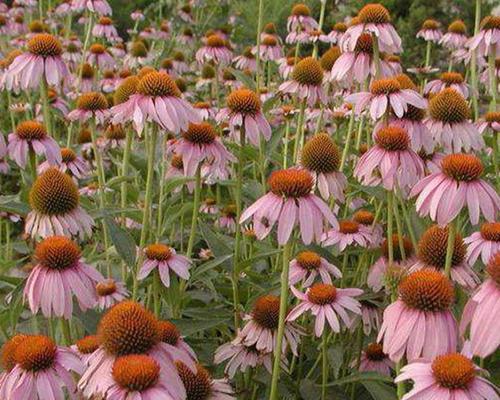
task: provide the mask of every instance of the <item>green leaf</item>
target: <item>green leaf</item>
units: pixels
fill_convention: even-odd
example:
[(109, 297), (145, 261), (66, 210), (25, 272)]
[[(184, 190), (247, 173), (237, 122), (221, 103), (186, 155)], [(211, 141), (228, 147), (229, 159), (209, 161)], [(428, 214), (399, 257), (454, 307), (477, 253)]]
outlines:
[(28, 214), (31, 210), (29, 206), (23, 203), (22, 203), (15, 201), (9, 201), (11, 202), (0, 203), (0, 211), (8, 212), (14, 214), (18, 214), (22, 216), (24, 216)]
[(232, 258), (233, 254), (226, 254), (228, 255), (221, 256), (209, 261), (204, 263), (195, 269), (193, 273), (192, 274), (192, 279), (194, 279), (215, 268), (231, 258)]
[(240, 71), (233, 68), (229, 68), (230, 72), (241, 82), (249, 89), (254, 90), (256, 89), (255, 85), (255, 81), (250, 77), (244, 73)]
[(217, 319), (213, 318), (209, 320), (199, 320), (183, 319), (171, 320), (179, 329), (184, 336), (188, 336), (211, 329), (223, 324), (226, 325), (231, 320), (228, 318), (221, 318)]
[(375, 381), (362, 381), (361, 383), (370, 394), (374, 400), (397, 400), (397, 395), (394, 388), (384, 383)]
[(348, 384), (357, 382), (376, 381), (381, 382), (392, 383), (392, 378), (375, 372), (360, 372), (358, 373), (352, 374), (343, 378), (335, 380), (335, 381), (327, 384), (327, 386), (340, 386)]
[(117, 252), (127, 265), (131, 266), (135, 265), (136, 259), (136, 245), (134, 240), (132, 236), (126, 231), (117, 225), (115, 221), (109, 218), (105, 218), (105, 222), (110, 234), (113, 243)]

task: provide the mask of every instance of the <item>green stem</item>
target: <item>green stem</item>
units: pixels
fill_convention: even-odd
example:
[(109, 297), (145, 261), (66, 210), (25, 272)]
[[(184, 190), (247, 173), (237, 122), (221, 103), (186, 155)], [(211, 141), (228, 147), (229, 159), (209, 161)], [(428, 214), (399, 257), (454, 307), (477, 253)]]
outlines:
[(158, 270), (155, 270), (153, 276), (153, 293), (154, 311), (154, 315), (158, 318), (160, 317), (161, 301), (161, 283), (159, 274)]
[(373, 49), (373, 54), (375, 66), (376, 71), (375, 76), (376, 79), (380, 79), (381, 75), (381, 69), (380, 52), (379, 48), (378, 39), (376, 35), (372, 33)]
[(72, 343), (71, 331), (69, 321), (63, 318), (60, 319), (62, 334), (63, 332), (64, 344), (67, 346), (71, 345)]
[(489, 49), (488, 58), (488, 71), (489, 79), (491, 94), (491, 98), (490, 107), (491, 111), (496, 111), (497, 97), (497, 89), (496, 68), (495, 64), (496, 58), (496, 45), (492, 44)]
[[(99, 200), (99, 207), (101, 210), (105, 208), (105, 189), (106, 187), (104, 170), (101, 151), (97, 148), (97, 127), (94, 119), (92, 119), (90, 129), (91, 133), (92, 147), (96, 163), (97, 168)], [(105, 222), (103, 218), (102, 223), (104, 239), (104, 244), (106, 251), (106, 263), (107, 273), (108, 277), (111, 277), (111, 264), (109, 261), (108, 248), (109, 250), (109, 240), (107, 227)]]
[(261, 78), (260, 74), (261, 70), (260, 65), (260, 51), (261, 37), (263, 14), (263, 0), (259, 0), (258, 13), (257, 33), (256, 42), (257, 46), (256, 59), (256, 92), (258, 96), (260, 92), (261, 82)]
[(42, 102), (42, 107), (44, 123), (47, 131), (48, 135), (57, 139), (53, 136), (54, 132), (52, 130), (52, 123), (51, 119), (49, 102), (48, 95), (48, 89), (47, 82), (43, 76), (40, 82), (40, 87)]
[[(147, 170), (146, 187), (142, 222), (142, 226), (139, 246), (141, 251), (144, 249), (150, 229), (151, 213), (153, 188), (154, 168), (154, 162), (156, 149), (157, 133), (157, 129), (154, 125), (151, 130), (150, 136), (148, 139), (148, 132), (145, 132), (147, 160)], [(133, 299), (137, 298), (138, 283), (137, 274), (143, 260), (143, 256), (138, 258), (137, 269), (135, 272), (133, 280)]]
[[(123, 180), (120, 185), (120, 190), (121, 200), (120, 205), (122, 209), (126, 209), (127, 203), (128, 181), (124, 178), (128, 175), (130, 156), (133, 136), (133, 132), (131, 129), (127, 129), (126, 134), (126, 139), (122, 162), (121, 175)], [(126, 216), (124, 212), (122, 214), (123, 225), (125, 226)], [(163, 176), (161, 179), (163, 180)]]
[(328, 359), (327, 352), (328, 348), (327, 346), (328, 340), (328, 336), (325, 330), (322, 335), (322, 375), (321, 394), (321, 398), (322, 400), (326, 400), (326, 396), (328, 376)]
[(93, 25), (93, 14), (94, 13), (91, 12), (87, 13), (88, 17), (86, 28), (85, 38), (83, 47), (82, 52), (82, 57), (79, 68), (78, 67), (77, 74), (77, 79), (76, 90), (79, 91), (82, 77), (81, 72), (86, 61), (86, 56), (89, 46), (90, 42), (90, 38)]
[[(326, 0), (321, 0), (320, 16), (319, 21), (319, 25), (318, 30), (321, 32), (324, 21), (326, 5)], [(318, 54), (318, 43), (317, 41), (314, 45), (312, 56), (314, 58), (316, 58)]]
[(401, 255), (402, 255), (402, 259), (405, 260), (406, 258), (405, 248), (404, 247), (403, 232), (401, 219), (399, 214), (399, 210), (398, 206), (397, 201), (393, 201), (393, 207), (397, 230), (398, 236), (398, 243)]
[(345, 145), (344, 143), (344, 148), (339, 169), (340, 172), (343, 172), (350, 146), (352, 138), (354, 121), (354, 112), (352, 112), (349, 120), (348, 129), (346, 140)]
[(282, 351), (282, 347), (285, 325), (285, 318), (287, 313), (288, 299), (289, 262), (292, 245), (292, 241), (290, 239), (283, 247), (282, 272), (281, 277), (280, 303), (278, 328), (276, 344), (274, 355), (274, 359), (271, 384), (271, 388), (269, 400), (278, 400), (278, 384), (280, 372), (280, 366)]
[(393, 191), (387, 191), (387, 210), (388, 214), (387, 221), (387, 232), (388, 254), (388, 264), (390, 268), (394, 262), (394, 258), (393, 239), (392, 241), (393, 233)]
[(73, 139), (73, 124), (74, 123), (70, 122), (68, 128), (68, 132), (66, 146), (67, 148), (71, 148), (72, 143)]
[(194, 195), (193, 208), (190, 233), (186, 255), (189, 258), (191, 258), (195, 240), (197, 227), (197, 223), (199, 214), (200, 203), (201, 193), (201, 162), (197, 168), (195, 176), (195, 182)]
[(288, 155), (289, 138), (290, 134), (290, 122), (288, 118), (286, 118), (285, 127), (284, 147), (283, 150), (283, 169), (287, 169)]
[(297, 163), (300, 152), (301, 145), (303, 140), (304, 130), (304, 120), (306, 104), (306, 99), (303, 99), (300, 105), (300, 109), (297, 122), (297, 132), (295, 136), (294, 147), (294, 161)]
[(455, 225), (453, 221), (448, 224), (448, 234), (447, 247), (445, 263), (445, 274), (449, 279), (451, 272), (452, 260), (453, 256), (455, 239)]
[(162, 155), (160, 167), (160, 175), (159, 182), (160, 180), (159, 193), (158, 204), (157, 227), (157, 231), (156, 235), (157, 241), (160, 241), (160, 237), (162, 236), (163, 228), (163, 213), (164, 209), (163, 204), (165, 195), (164, 190), (165, 192), (164, 182), (165, 184), (165, 171), (167, 160), (166, 151), (167, 137), (165, 134), (164, 140), (162, 144)]
[[(477, 67), (476, 48), (471, 53), (470, 69), (471, 75), (472, 97), (472, 101), (474, 113), (474, 121), (477, 121), (479, 112), (478, 99), (478, 86), (477, 71)], [(480, 22), (481, 16), (481, 0), (476, 0), (475, 13), (475, 18), (474, 35), (478, 34)]]
[(242, 190), (243, 182), (244, 160), (245, 133), (243, 129), (240, 132), (240, 144), (238, 156), (238, 166), (235, 192), (236, 214), (236, 221), (237, 225), (235, 234), (234, 251), (234, 256), (232, 274), (231, 278), (233, 295), (233, 305), (235, 329), (239, 328), (240, 321), (239, 312), (239, 287), (238, 283), (239, 277), (239, 269), (241, 238), (241, 230), (239, 225), (239, 221), (242, 213)]

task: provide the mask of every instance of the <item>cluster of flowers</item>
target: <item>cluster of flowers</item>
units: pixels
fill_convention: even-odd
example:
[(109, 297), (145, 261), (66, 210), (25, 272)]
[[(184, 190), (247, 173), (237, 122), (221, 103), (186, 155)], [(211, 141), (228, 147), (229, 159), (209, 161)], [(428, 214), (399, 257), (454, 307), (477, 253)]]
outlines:
[[(368, 3), (354, 17), (335, 24), (327, 35), (322, 31), (327, 1), (322, 1), (319, 23), (305, 4), (295, 4), (287, 21), (284, 41), (273, 22), (264, 26), (255, 46), (240, 49), (227, 26), (201, 34), (197, 0), (168, 10), (177, 16), (163, 21), (164, 2), (159, 2), (159, 19), (149, 26), (142, 11), (133, 12), (128, 43), (119, 35), (107, 0), (66, 0), (46, 11), (41, 0), (15, 0), (10, 7), (0, 2), (1, 51), (0, 88), (7, 99), (9, 134), (0, 136), (0, 168), (4, 193), (16, 195), (0, 202), (7, 265), (16, 265), (10, 239), (26, 241), (15, 251), (34, 260), (26, 271), (11, 270), (12, 279), (23, 273), (21, 300), (28, 306), (37, 331), (29, 333), (1, 330), (9, 336), (1, 352), (0, 399), (58, 399), (69, 398), (204, 400), (230, 400), (251, 390), (256, 397), (259, 382), (248, 382), (260, 365), (271, 374), (269, 399), (277, 400), (281, 370), (301, 381), (307, 334), (320, 341), (322, 399), (326, 398), (329, 370), (327, 349), (335, 341), (346, 344), (357, 333), (359, 345), (345, 352), (345, 371), (372, 371), (394, 378), (400, 399), (500, 400), (497, 388), (472, 358), (488, 359), (500, 347), (500, 198), (499, 149), (500, 119), (497, 102), (500, 73), (500, 16), (486, 16), (470, 38), (462, 20), (453, 21), (444, 35), (437, 20), (425, 20), (417, 36), (427, 42), (425, 65), (404, 70), (399, 57), (403, 46), (386, 7)], [(217, 307), (234, 316), (234, 324), (217, 332), (214, 365), (224, 364), (224, 378), (214, 379), (175, 325), (161, 316), (181, 318), (192, 299), (204, 299), (207, 286), (215, 293)], [(260, 270), (271, 282), (244, 286), (250, 311), (243, 314), (240, 287), (256, 274), (252, 269), (262, 258), (274, 265)], [(439, 70), (430, 64), (433, 43), (451, 52), (448, 70), (431, 79)], [(216, 279), (231, 280), (232, 297), (218, 292), (211, 279), (196, 288), (192, 277), (215, 272)], [(92, 309), (101, 314), (95, 333), (81, 328), (76, 317)], [(49, 336), (38, 331), (38, 312), (45, 316)], [(54, 318), (61, 319), (61, 333), (54, 326)], [(10, 229), (22, 221), (22, 233)], [(310, 379), (319, 363), (311, 362)], [(191, 216), (190, 227), (184, 226), (186, 216)], [(414, 383), (405, 394), (407, 379)], [(217, 254), (226, 246), (231, 254)], [(238, 17), (229, 16), (229, 28)]]

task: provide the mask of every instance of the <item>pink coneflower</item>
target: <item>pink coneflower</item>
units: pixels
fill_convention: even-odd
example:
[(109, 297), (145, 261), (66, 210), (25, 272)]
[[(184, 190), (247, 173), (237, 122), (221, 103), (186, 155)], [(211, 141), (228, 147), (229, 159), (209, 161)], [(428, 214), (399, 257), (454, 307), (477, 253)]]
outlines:
[(109, 53), (114, 57), (117, 59), (123, 59), (126, 54), (126, 52), (125, 45), (121, 42), (117, 42), (112, 45), (112, 46), (108, 48)]
[[(139, 68), (147, 64), (152, 60), (153, 54), (150, 54), (148, 49), (143, 41), (136, 40), (127, 45), (128, 51), (123, 60), (123, 64), (128, 68)], [(162, 68), (163, 70), (167, 69), (163, 61), (162, 64)]]
[(308, 57), (298, 61), (293, 70), (291, 79), (285, 82), (279, 86), (279, 91), (285, 93), (295, 95), (300, 99), (307, 102), (309, 106), (313, 107), (318, 101), (324, 104), (328, 102), (322, 86), (323, 82), (323, 70), (319, 61), (312, 57)]
[(179, 9), (179, 17), (185, 22), (189, 24), (192, 24), (193, 22), (192, 11), (191, 5), (189, 3), (184, 5)]
[[(277, 37), (273, 35), (265, 35), (262, 39), (260, 49), (260, 56), (263, 61), (275, 61), (283, 57), (283, 54), (281, 46), (278, 41)], [(257, 49), (254, 47), (254, 54), (256, 53)]]
[(75, 92), (79, 90), (81, 93), (90, 92), (94, 90), (95, 82), (95, 69), (91, 65), (87, 63), (83, 63), (78, 69), (79, 80), (74, 80), (73, 82), (75, 85)]
[(446, 88), (450, 88), (455, 90), (461, 94), (465, 98), (469, 98), (469, 86), (464, 82), (464, 78), (460, 73), (454, 72), (445, 72), (440, 75), (439, 79), (433, 80), (427, 83), (424, 88), (424, 94), (435, 94), (440, 92)]
[(150, 357), (160, 364), (168, 379), (169, 392), (173, 400), (180, 400), (185, 399), (185, 391), (175, 367), (175, 361), (181, 361), (191, 368), (196, 368), (193, 359), (162, 340), (160, 325), (154, 315), (139, 304), (131, 301), (124, 301), (113, 306), (101, 319), (98, 326), (98, 334), (102, 343), (89, 360), (89, 365), (77, 385), (85, 397), (91, 397), (105, 394), (114, 384), (113, 379), (113, 365), (120, 357), (132, 355), (144, 355)]
[(471, 154), (458, 153), (445, 156), (441, 162), (441, 171), (430, 175), (419, 181), (413, 188), (410, 195), (413, 197), (418, 195), (416, 202), (416, 210), (421, 217), (429, 215), (431, 219), (441, 225), (448, 224), (459, 214), (463, 207), (468, 206), (470, 222), (474, 225), (478, 224), (480, 212), (489, 222), (494, 221), (500, 209), (500, 198), (492, 187), (480, 177), (484, 170), (483, 165), (479, 158)]
[(464, 239), (464, 243), (467, 244), (467, 260), (470, 265), (474, 265), (479, 257), (480, 256), (483, 263), (485, 266), (493, 255), (500, 251), (500, 222), (488, 222), (481, 225), (480, 231), (472, 233), (472, 234)]
[(92, 232), (93, 220), (79, 205), (79, 196), (78, 189), (72, 178), (68, 175), (60, 171), (56, 168), (52, 167), (37, 177), (30, 191), (29, 199), (32, 210), (27, 216), (25, 226), (25, 233), (32, 237), (46, 237), (55, 235), (68, 236), (78, 236), (82, 239), (86, 236), (90, 236)]
[(99, 83), (99, 86), (104, 93), (113, 93), (116, 89), (118, 85), (117, 84), (120, 78), (117, 78), (114, 71), (112, 70), (105, 70), (103, 73), (102, 78)]
[(214, 357), (214, 364), (220, 364), (227, 361), (224, 371), (231, 380), (239, 370), (243, 373), (249, 368), (253, 369), (261, 365), (263, 365), (270, 374), (272, 370), (272, 353), (268, 353), (259, 351), (253, 346), (246, 346), (239, 337), (238, 337), (231, 342), (225, 343), (216, 349)]
[(32, 89), (37, 88), (40, 84), (41, 79), (44, 79), (48, 85), (59, 87), (61, 83), (69, 74), (68, 69), (61, 56), (63, 51), (60, 41), (55, 37), (46, 33), (43, 33), (34, 35), (27, 43), (28, 52), (18, 55), (12, 62), (6, 72), (5, 83), (8, 90), (14, 89), (14, 84), (18, 84), (23, 89)]
[(415, 257), (413, 245), (408, 238), (399, 236), (394, 234), (392, 238), (393, 256), (393, 265), (389, 266), (389, 250), (388, 239), (385, 239), (380, 246), (382, 254), (380, 257), (370, 268), (367, 279), (367, 286), (375, 292), (379, 292), (382, 288), (391, 286), (393, 276), (397, 278), (399, 275), (404, 275), (409, 268), (415, 261)]
[(104, 278), (99, 272), (80, 260), (81, 251), (77, 244), (63, 236), (51, 236), (36, 245), (35, 256), (37, 263), (29, 275), (24, 290), (24, 299), (28, 301), (32, 313), (36, 314), (40, 308), (44, 316), (50, 318), (54, 316), (70, 319), (73, 311), (73, 304), (72, 297), (75, 296), (81, 310), (84, 311), (94, 306), (97, 300), (95, 292), (95, 284)]
[(317, 337), (322, 336), (326, 321), (334, 332), (339, 333), (341, 329), (338, 316), (348, 329), (351, 325), (351, 320), (346, 310), (350, 311), (355, 314), (361, 314), (361, 305), (354, 297), (359, 296), (364, 292), (360, 289), (353, 288), (345, 289), (341, 289), (329, 284), (318, 283), (308, 288), (304, 294), (292, 286), (291, 291), (300, 302), (287, 316), (287, 321), (294, 321), (303, 314), (310, 310), (315, 319), (315, 325), (314, 332)]
[(418, 32), (416, 36), (417, 38), (421, 38), (429, 42), (438, 43), (442, 37), (442, 33), (440, 27), (440, 23), (433, 19), (428, 19), (423, 22), (421, 29)]
[(182, 363), (176, 363), (177, 370), (186, 390), (186, 399), (191, 400), (235, 400), (236, 398), (231, 386), (226, 378), (220, 379), (212, 379), (208, 371), (199, 364), (197, 364), (195, 372), (188, 368)]
[(375, 343), (369, 343), (364, 349), (361, 354), (360, 364), (359, 367), (359, 371), (364, 372), (377, 372), (383, 375), (391, 376), (391, 371), (395, 368), (395, 364), (388, 357), (383, 351), (382, 345)]
[(442, 153), (432, 151), (428, 153), (424, 150), (422, 150), (418, 153), (421, 158), (425, 164), (426, 174), (436, 173), (441, 171), (441, 161), (446, 155)]
[(325, 246), (334, 246), (341, 252), (345, 250), (349, 246), (358, 246), (364, 248), (370, 247), (372, 240), (372, 233), (369, 228), (352, 220), (340, 220), (338, 229), (332, 229), (324, 233), (322, 245)]
[(347, 180), (344, 174), (338, 170), (340, 163), (340, 153), (337, 147), (329, 135), (325, 133), (320, 133), (308, 140), (303, 147), (301, 155), (301, 165), (312, 174), (318, 189), (323, 199), (327, 200), (331, 197), (341, 202), (345, 200), (344, 191), (347, 185)]
[(500, 112), (491, 111), (485, 114), (483, 118), (477, 122), (477, 126), (480, 133), (483, 134), (488, 129), (497, 134), (500, 132)]
[(233, 59), (233, 62), (236, 68), (243, 71), (247, 70), (250, 71), (255, 71), (256, 69), (256, 61), (255, 56), (252, 52), (252, 48), (250, 47), (246, 47), (248, 48), (245, 48), (242, 54), (237, 56)]
[(276, 222), (278, 222), (278, 230), (277, 235), (278, 243), (282, 245), (287, 243), (295, 225), (300, 225), (300, 231), (302, 240), (306, 245), (311, 243), (314, 238), (316, 242), (321, 240), (325, 227), (325, 220), (334, 227), (339, 226), (336, 217), (325, 203), (318, 197), (311, 192), (314, 184), (312, 175), (305, 170), (292, 168), (284, 170), (274, 171), (268, 179), (270, 191), (245, 210), (238, 222), (242, 223), (253, 216), (254, 227), (257, 238), (261, 240), (269, 234)]
[[(412, 149), (417, 152), (423, 149), (428, 153), (432, 153), (435, 146), (434, 140), (431, 133), (424, 122), (425, 114), (425, 110), (409, 104), (407, 109), (401, 118), (394, 115), (390, 116), (388, 121), (389, 125), (398, 126), (406, 131), (409, 135)], [(403, 89), (407, 89), (418, 90), (417, 87), (411, 79), (405, 74), (400, 74), (395, 77), (398, 81)], [(375, 128), (375, 132), (384, 126), (384, 121), (379, 121)]]
[(206, 38), (206, 42), (196, 53), (196, 59), (198, 63), (203, 64), (206, 62), (212, 61), (217, 64), (225, 65), (229, 65), (231, 63), (233, 56), (231, 51), (226, 40), (216, 34), (212, 34)]
[(66, 16), (72, 12), (72, 0), (63, 0), (55, 9), (54, 13), (58, 16), (64, 17)]
[(480, 31), (466, 42), (466, 46), (470, 51), (477, 50), (478, 54), (485, 56), (487, 56), (491, 47), (498, 55), (500, 52), (500, 16), (489, 15), (482, 19), (480, 26)]
[(410, 188), (424, 176), (424, 165), (421, 159), (410, 147), (410, 140), (406, 131), (399, 127), (394, 125), (390, 125), (377, 131), (374, 136), (375, 141), (375, 145), (366, 152), (358, 161), (354, 170), (354, 175), (363, 185), (372, 186), (376, 186), (381, 183), (386, 190), (394, 190), (395, 186), (403, 190)]
[(40, 123), (36, 121), (24, 121), (17, 125), (15, 132), (8, 134), (8, 150), (10, 158), (16, 162), (20, 167), (24, 169), (27, 163), (29, 153), (33, 152), (38, 155), (45, 155), (49, 164), (58, 166), (61, 162), (61, 155), (59, 147), (56, 141), (49, 136), (44, 126)]
[(191, 262), (187, 257), (177, 254), (175, 250), (172, 247), (160, 243), (150, 245), (143, 250), (146, 258), (138, 274), (138, 279), (141, 280), (145, 279), (154, 269), (158, 269), (159, 276), (164, 286), (169, 288), (170, 284), (170, 271), (173, 271), (180, 278), (187, 280), (189, 279), (189, 269)]
[(340, 40), (347, 29), (347, 25), (343, 22), (339, 22), (334, 24), (331, 30), (328, 34), (324, 39), (332, 44), (338, 44)]
[(466, 29), (465, 23), (461, 20), (455, 20), (448, 26), (447, 31), (442, 37), (438, 43), (451, 50), (463, 48), (467, 40)]
[(292, 56), (286, 57), (285, 57), (277, 61), (279, 65), (278, 69), (280, 76), (284, 79), (289, 79), (291, 76), (293, 72), (295, 65), (301, 59)]
[(346, 97), (344, 101), (355, 104), (355, 113), (359, 114), (363, 111), (369, 109), (370, 115), (374, 121), (379, 119), (390, 109), (400, 119), (407, 110), (409, 105), (422, 109), (427, 108), (427, 101), (420, 96), (415, 90), (402, 88), (400, 82), (394, 78), (384, 78), (372, 81), (370, 88), (370, 92), (360, 92), (352, 94)]
[(99, 336), (95, 335), (90, 335), (80, 339), (76, 341), (74, 345), (71, 346), (71, 349), (77, 354), (81, 361), (85, 366), (88, 366), (88, 362), (92, 355), (98, 348), (100, 344)]
[(382, 309), (377, 308), (377, 305), (367, 300), (360, 300), (361, 306), (361, 315), (356, 315), (350, 328), (350, 332), (355, 332), (361, 322), (362, 326), (363, 332), (366, 336), (369, 336), (373, 330), (373, 332), (379, 332), (382, 320)]
[(187, 46), (191, 46), (194, 44), (195, 38), (194, 40), (194, 35), (192, 29), (188, 27), (186, 27), (178, 37), (179, 42)]
[(94, 117), (98, 124), (104, 124), (105, 122), (112, 114), (109, 109), (108, 101), (102, 93), (96, 92), (86, 92), (79, 96), (76, 102), (76, 108), (67, 115), (67, 118), (71, 121), (85, 122)]
[(392, 24), (390, 15), (387, 9), (380, 4), (375, 4), (371, 3), (364, 6), (358, 13), (359, 23), (353, 25), (348, 28), (340, 41), (340, 47), (344, 50), (348, 50), (353, 51), (356, 45), (358, 38), (365, 32), (375, 35), (379, 43), (379, 47), (382, 52), (391, 53), (389, 54), (402, 52), (401, 39)]
[[(341, 55), (340, 50), (338, 46), (333, 46), (323, 53), (320, 59), (320, 64), (323, 70), (324, 76), (324, 82), (330, 82), (333, 80), (331, 72), (333, 67), (335, 63)], [(327, 121), (330, 118), (326, 118)], [(328, 110), (323, 110), (324, 112)]]
[[(61, 172), (66, 172), (78, 179), (81, 179), (85, 177), (89, 174), (90, 170), (88, 163), (81, 157), (76, 154), (72, 149), (66, 148), (60, 149), (62, 161), (57, 167)], [(44, 172), (52, 166), (49, 162), (45, 161), (38, 166), (37, 170), (39, 174)]]
[(112, 10), (110, 6), (106, 0), (73, 0), (72, 5), (73, 9), (77, 11), (81, 11), (87, 9), (92, 12), (94, 12), (100, 15), (112, 15)]
[(102, 280), (98, 283), (95, 288), (97, 296), (97, 308), (100, 310), (105, 310), (109, 308), (115, 304), (120, 302), (124, 300), (128, 297), (129, 293), (124, 283), (110, 278)]
[(91, 65), (96, 67), (99, 69), (109, 69), (114, 67), (116, 63), (114, 59), (111, 54), (110, 55), (105, 46), (99, 43), (95, 43), (90, 46), (86, 61)]
[(311, 17), (311, 11), (309, 7), (304, 4), (300, 3), (293, 6), (291, 13), (287, 20), (287, 28), (288, 32), (294, 32), (304, 30), (312, 30), (317, 29), (319, 25), (313, 17)]
[(375, 66), (373, 56), (373, 40), (370, 34), (364, 32), (357, 40), (355, 48), (351, 51), (345, 51), (338, 57), (331, 70), (331, 80), (344, 81), (347, 83), (354, 81), (361, 83), (365, 81), (370, 74), (375, 75)]
[[(431, 267), (443, 272), (445, 269), (447, 250), (448, 237), (449, 231), (448, 227), (441, 227), (433, 225), (423, 233), (418, 244), (418, 260), (410, 267), (410, 271), (418, 270), (424, 268)], [(475, 288), (480, 281), (478, 277), (472, 269), (466, 260), (466, 246), (461, 236), (456, 232), (453, 242), (453, 249), (450, 273), (452, 280), (467, 289), (471, 290)]]
[(221, 214), (219, 218), (216, 222), (216, 224), (219, 228), (224, 229), (229, 232), (234, 233), (237, 228), (236, 216), (237, 218), (236, 208), (235, 204), (229, 204), (221, 209)]
[(383, 350), (393, 361), (398, 362), (404, 355), (411, 362), (419, 358), (431, 359), (438, 355), (445, 354), (456, 349), (457, 343), (457, 324), (450, 310), (454, 300), (454, 290), (452, 284), (442, 273), (432, 269), (423, 269), (412, 273), (402, 280), (398, 288), (399, 296), (397, 300), (387, 307), (384, 313), (382, 326), (378, 336), (378, 342), (383, 341)]
[(367, 228), (370, 233), (371, 241), (369, 248), (373, 248), (379, 246), (383, 239), (383, 229), (381, 224), (375, 221), (375, 214), (367, 210), (363, 209), (358, 209), (353, 215), (353, 221), (357, 222)]
[(332, 276), (335, 278), (341, 278), (342, 274), (340, 270), (317, 253), (312, 251), (302, 251), (290, 262), (289, 285), (293, 286), (300, 282), (303, 288), (311, 286), (319, 275), (323, 283), (332, 284)]
[(211, 120), (215, 119), (217, 112), (216, 108), (209, 102), (198, 102), (193, 104), (193, 106), (198, 112), (199, 113), (202, 120)]
[(486, 269), (489, 276), (486, 280), (478, 289), (469, 300), (464, 309), (462, 319), (460, 326), (462, 336), (470, 323), (470, 341), (472, 353), (484, 359), (496, 351), (500, 345), (500, 332), (498, 324), (498, 304), (500, 300), (500, 252), (496, 252), (490, 259)]
[(138, 9), (134, 11), (130, 14), (130, 16), (132, 20), (137, 22), (138, 21), (142, 21), (146, 18), (145, 17), (142, 11)]
[(185, 54), (181, 51), (175, 51), (172, 57), (172, 62), (174, 71), (179, 74), (183, 74), (189, 71), (190, 69), (189, 65), (187, 64)]
[(164, 343), (169, 346), (170, 351), (183, 353), (183, 357), (187, 357), (192, 359), (194, 361), (198, 360), (197, 359), (196, 355), (192, 348), (186, 343), (179, 330), (177, 326), (173, 323), (169, 321), (165, 320), (159, 320), (158, 323), (160, 335), (160, 339), (162, 343)]
[(108, 125), (104, 132), (103, 142), (101, 147), (104, 149), (114, 149), (121, 148), (125, 147), (126, 137), (126, 132), (121, 124), (116, 125), (112, 124), (108, 124)]
[[(266, 353), (275, 351), (277, 344), (277, 340), (280, 305), (280, 298), (273, 295), (266, 295), (258, 298), (255, 302), (251, 313), (243, 317), (245, 324), (238, 336), (242, 343), (249, 347), (255, 346), (256, 350)], [(284, 353), (289, 345), (293, 354), (297, 355), (297, 348), (300, 341), (300, 333), (297, 327), (291, 322), (286, 322), (284, 329), (284, 338), (281, 351)]]
[(82, 374), (84, 367), (77, 355), (67, 348), (58, 347), (50, 337), (39, 335), (28, 335), (19, 343), (14, 352), (13, 358), (15, 365), (11, 371), (5, 376), (3, 394), (6, 399), (45, 399), (49, 397), (63, 399), (66, 393), (70, 399), (75, 400), (78, 396), (72, 373)]
[(143, 76), (139, 81), (137, 85), (136, 93), (132, 94), (126, 102), (115, 106), (111, 109), (114, 124), (132, 121), (136, 130), (141, 133), (147, 121), (154, 121), (163, 129), (176, 133), (187, 129), (190, 122), (197, 123), (202, 120), (194, 108), (186, 101), (181, 98), (181, 93), (173, 79), (166, 73), (153, 71)]
[(391, 76), (395, 75), (400, 74), (404, 71), (403, 70), (400, 57), (396, 55), (386, 55), (381, 61), (381, 68), (382, 76)]
[(118, 357), (113, 363), (112, 368), (112, 383), (106, 393), (106, 398), (110, 400), (125, 400), (135, 398), (143, 400), (154, 400), (160, 398), (179, 400), (185, 398), (185, 394), (170, 386), (171, 373), (170, 368), (164, 368), (162, 363), (147, 355), (137, 354), (131, 354)]
[(182, 137), (172, 145), (172, 151), (181, 156), (185, 175), (189, 177), (195, 176), (197, 168), (206, 161), (210, 163), (210, 169), (225, 168), (229, 162), (233, 162), (237, 160), (226, 148), (221, 141), (212, 125), (206, 122), (196, 124), (189, 124), (188, 129), (182, 132)]
[(478, 375), (483, 371), (475, 365), (471, 359), (461, 354), (453, 353), (454, 349), (450, 351), (429, 360), (414, 362), (402, 368), (400, 375), (396, 377), (395, 382), (399, 383), (410, 379), (414, 381), (413, 389), (403, 396), (403, 400), (440, 399), (440, 400), (463, 399), (488, 400), (499, 400), (496, 387), (484, 378)]
[(92, 30), (92, 36), (100, 38), (105, 38), (111, 42), (117, 41), (120, 38), (116, 29), (113, 25), (113, 21), (110, 17), (102, 16), (94, 26)]
[(209, 197), (204, 200), (200, 207), (200, 212), (211, 215), (217, 214), (219, 211), (219, 207), (218, 207), (215, 199)]
[(230, 131), (234, 138), (239, 142), (242, 130), (243, 130), (247, 139), (255, 146), (259, 146), (261, 133), (266, 141), (271, 138), (271, 128), (264, 116), (261, 110), (261, 103), (256, 93), (251, 90), (242, 87), (231, 92), (227, 98), (227, 107), (220, 110), (216, 117), (218, 122), (222, 122), (226, 121), (229, 123)]

